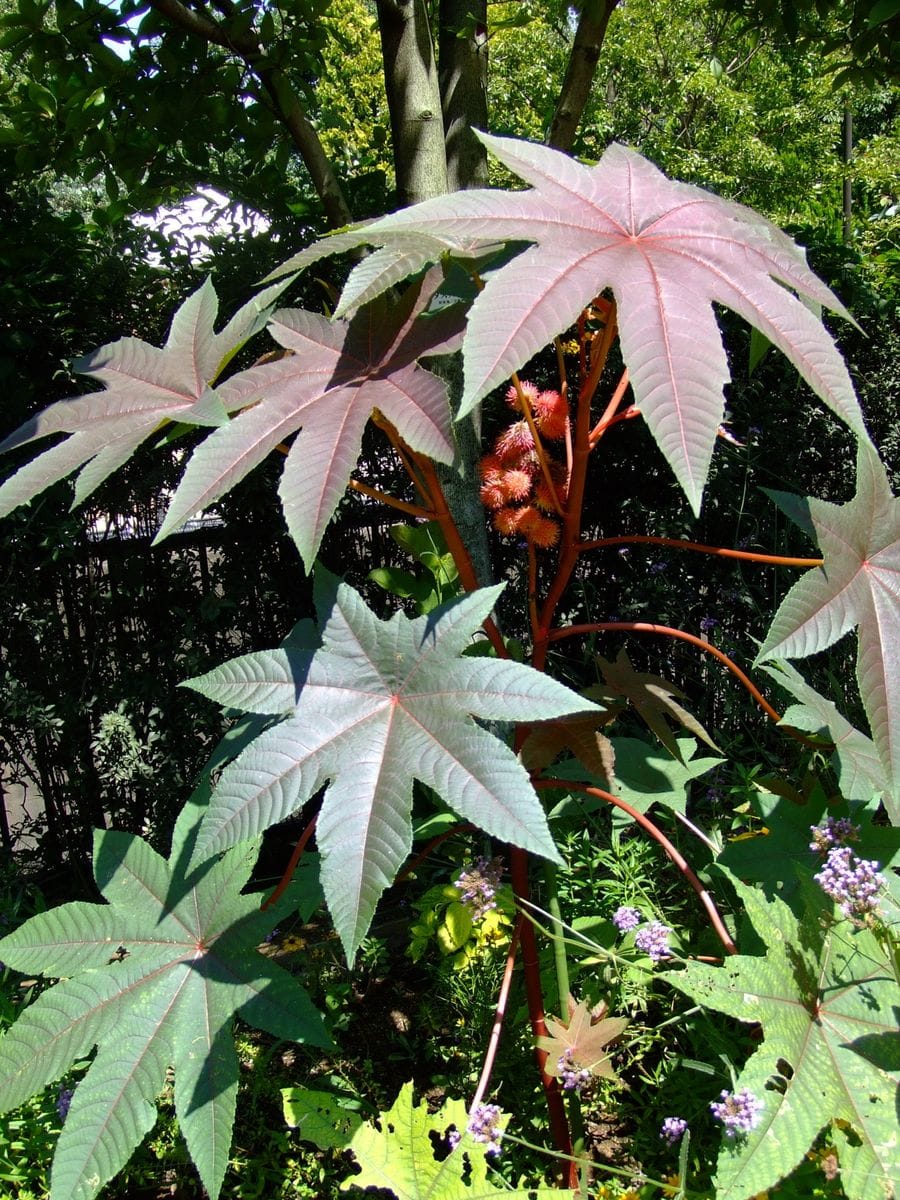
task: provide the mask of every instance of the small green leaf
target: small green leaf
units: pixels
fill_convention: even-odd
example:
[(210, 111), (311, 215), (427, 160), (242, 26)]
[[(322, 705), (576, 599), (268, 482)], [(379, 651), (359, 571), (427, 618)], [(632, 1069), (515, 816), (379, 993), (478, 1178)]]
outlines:
[(283, 1107), (286, 1123), (297, 1130), (298, 1134), (303, 1140), (311, 1142), (320, 1149), (343, 1149), (351, 1140), (363, 1122), (359, 1114), (342, 1105), (340, 1098), (331, 1093), (303, 1087), (282, 1088)]

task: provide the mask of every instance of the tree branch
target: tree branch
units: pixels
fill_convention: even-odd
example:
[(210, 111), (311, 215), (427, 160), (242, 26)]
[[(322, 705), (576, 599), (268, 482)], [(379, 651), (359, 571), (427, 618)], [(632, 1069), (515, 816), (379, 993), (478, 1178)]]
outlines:
[(257, 37), (253, 32), (235, 33), (202, 12), (189, 9), (178, 0), (150, 0), (151, 6), (174, 25), (193, 36), (226, 49), (241, 58), (254, 75), (270, 99), (274, 113), (286, 131), (308, 170), (315, 189), (322, 202), (329, 224), (338, 227), (351, 223), (353, 216), (337, 176), (312, 125), (309, 121), (285, 72), (271, 63)]

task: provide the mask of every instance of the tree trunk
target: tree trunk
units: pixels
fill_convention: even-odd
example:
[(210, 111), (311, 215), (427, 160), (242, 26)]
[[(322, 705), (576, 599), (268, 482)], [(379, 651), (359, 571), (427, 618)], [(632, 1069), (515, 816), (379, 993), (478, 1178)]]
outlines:
[(580, 16), (559, 99), (547, 139), (547, 144), (557, 149), (568, 151), (572, 148), (576, 131), (588, 99), (609, 20), (619, 0), (582, 0)]
[(487, 151), (473, 133), (473, 128), (487, 130), (487, 76), (488, 54), (487, 27), (487, 0), (439, 0), (439, 81), (446, 148), (448, 187), (451, 191), (488, 186)]
[(424, 0), (376, 0), (384, 67), (385, 84), (391, 121), (398, 207), (404, 207), (447, 192), (447, 173), (443, 124), (435, 58)]

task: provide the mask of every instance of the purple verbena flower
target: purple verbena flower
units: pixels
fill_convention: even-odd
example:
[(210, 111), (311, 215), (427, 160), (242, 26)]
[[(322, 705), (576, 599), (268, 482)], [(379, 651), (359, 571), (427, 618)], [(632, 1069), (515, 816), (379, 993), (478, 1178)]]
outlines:
[(635, 944), (637, 948), (648, 955), (652, 961), (657, 962), (670, 956), (671, 952), (668, 943), (668, 937), (672, 930), (661, 922), (654, 920), (638, 931), (635, 938)]
[(497, 907), (495, 896), (496, 890), (500, 885), (502, 873), (502, 867), (500, 858), (488, 860), (482, 856), (477, 859), (473, 865), (463, 870), (453, 884), (460, 892), (460, 901), (470, 909), (473, 922), (481, 920), (487, 912)]
[(858, 858), (849, 846), (837, 846), (829, 850), (824, 867), (813, 877), (829, 897), (838, 903), (843, 916), (850, 918), (865, 918), (877, 912), (877, 897), (884, 884), (877, 861)]
[(667, 561), (663, 560), (659, 560), (651, 563), (648, 568), (649, 575), (658, 575), (667, 571), (669, 565)]
[(499, 1121), (501, 1117), (501, 1110), (499, 1106), (491, 1104), (479, 1104), (470, 1114), (467, 1130), (476, 1141), (486, 1144), (485, 1154), (494, 1156), (499, 1155), (501, 1151), (500, 1143), (504, 1132), (499, 1126)]
[(711, 616), (704, 616), (699, 623), (700, 630), (707, 633), (718, 627), (720, 623), (719, 620)]
[(680, 1140), (687, 1129), (687, 1121), (681, 1117), (668, 1117), (663, 1120), (660, 1131), (660, 1137), (666, 1140), (669, 1145), (674, 1145)]
[(58, 1094), (56, 1105), (60, 1121), (64, 1122), (67, 1116), (73, 1095), (74, 1095), (74, 1089), (68, 1088), (61, 1088)]
[(459, 1130), (458, 1131), (454, 1125), (448, 1129), (444, 1137), (444, 1140), (450, 1151), (454, 1150), (459, 1143), (462, 1136)]
[(709, 1107), (713, 1116), (723, 1123), (725, 1136), (732, 1139), (744, 1136), (757, 1126), (763, 1105), (748, 1088), (735, 1093), (730, 1093), (726, 1090), (722, 1091), (719, 1101), (712, 1102)]
[(630, 906), (620, 906), (612, 916), (612, 922), (619, 932), (624, 933), (636, 928), (642, 921), (642, 916), (637, 908)]
[(560, 1080), (563, 1090), (580, 1093), (591, 1080), (591, 1072), (587, 1069), (582, 1067), (574, 1058), (572, 1048), (567, 1048), (563, 1055), (558, 1059), (557, 1068), (560, 1073)]
[(857, 840), (861, 828), (854, 824), (848, 817), (836, 818), (828, 816), (822, 824), (815, 826), (810, 826), (810, 832), (812, 839), (808, 846), (811, 851), (824, 854), (834, 847), (844, 845), (848, 842)]
[(277, 939), (280, 935), (280, 929), (276, 926), (266, 935), (265, 940), (266, 943), (271, 943)]

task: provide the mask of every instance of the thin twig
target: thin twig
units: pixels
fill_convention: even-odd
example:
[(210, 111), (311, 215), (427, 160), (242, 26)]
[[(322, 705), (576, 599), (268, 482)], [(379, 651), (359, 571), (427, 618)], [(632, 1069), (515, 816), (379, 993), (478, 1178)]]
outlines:
[(774, 565), (813, 568), (823, 566), (823, 559), (805, 558), (773, 555), (715, 546), (679, 539), (648, 535), (619, 535), (613, 537), (598, 539), (580, 543), (578, 547), (580, 552), (633, 543), (662, 545), (680, 550), (690, 550), (717, 556)]
[(557, 641), (567, 637), (607, 631), (626, 631), (650, 633), (671, 637), (686, 641), (717, 658), (731, 671), (771, 719), (778, 724), (783, 718), (768, 702), (742, 669), (721, 650), (699, 637), (679, 629), (663, 625), (640, 622), (599, 622), (595, 623), (566, 626), (551, 630), (546, 638), (550, 642)]
[(519, 913), (511, 938), (502, 981), (495, 1009), (495, 1016), (478, 1083), (469, 1109), (470, 1114), (481, 1104), (488, 1087), (502, 1030), (520, 936), (520, 932), (524, 917)]
[(261, 905), (261, 910), (266, 910), (277, 902), (289, 886), (297, 866), (305, 850), (307, 844), (315, 829), (317, 816), (312, 817), (297, 843), (279, 882), (271, 894)]

